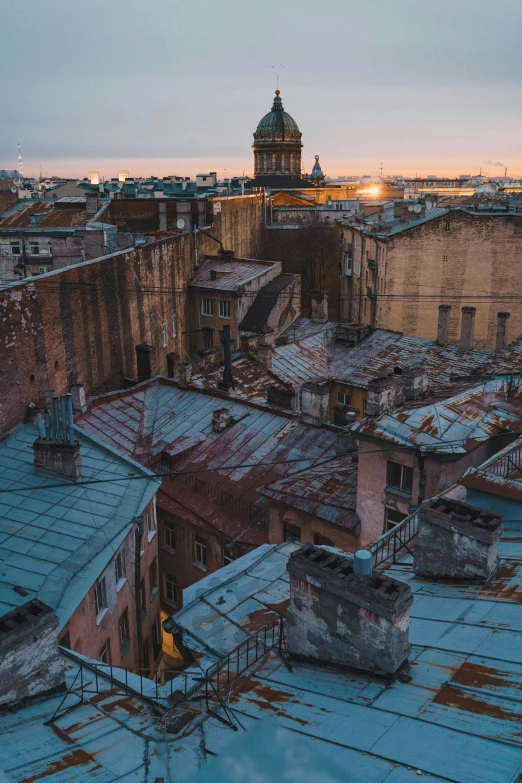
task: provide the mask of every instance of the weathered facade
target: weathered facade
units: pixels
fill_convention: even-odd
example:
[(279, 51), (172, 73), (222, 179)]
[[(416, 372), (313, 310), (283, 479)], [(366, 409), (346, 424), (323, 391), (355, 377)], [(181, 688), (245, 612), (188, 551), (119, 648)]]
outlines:
[(522, 293), (519, 270), (522, 215), (507, 207), (490, 208), (486, 207), (448, 209), (419, 205), (419, 212), (411, 212), (409, 208), (396, 203), (394, 213), (373, 216), (370, 221), (349, 222), (340, 227), (341, 267), (340, 284), (342, 305), (340, 320), (353, 320), (376, 327), (401, 331), (408, 335), (431, 338), (437, 337), (438, 304), (450, 303), (449, 342), (456, 342), (461, 328), (461, 307), (476, 306), (474, 345), (480, 348), (495, 348), (497, 312), (514, 310), (508, 326), (508, 339), (522, 331), (522, 311), (510, 306), (510, 297)]

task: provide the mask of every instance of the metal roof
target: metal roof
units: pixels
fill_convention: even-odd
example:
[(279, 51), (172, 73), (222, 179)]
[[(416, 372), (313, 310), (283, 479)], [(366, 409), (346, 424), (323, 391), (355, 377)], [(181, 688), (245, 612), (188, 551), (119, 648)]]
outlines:
[[(410, 584), (415, 599), (410, 611), (410, 681), (385, 682), (356, 672), (292, 661), (292, 673), (272, 651), (239, 678), (239, 687), (226, 698), (240, 729), (234, 732), (207, 713), (178, 735), (165, 733), (161, 720), (141, 698), (112, 693), (110, 687), (82, 703), (71, 693), (63, 707), (72, 709), (47, 725), (62, 696), (26, 707), (0, 718), (0, 767), (11, 781), (92, 781), (133, 783), (160, 778), (178, 781), (297, 781), (312, 779), (329, 783), (390, 783), (515, 783), (522, 769), (521, 708), (522, 655), (520, 641), (522, 630), (521, 576), (522, 572), (522, 523), (512, 523), (501, 540), (501, 568), (488, 585), (447, 584), (414, 577), (409, 556), (387, 570), (388, 575)], [(197, 660), (195, 671), (204, 668), (286, 609), (290, 592), (285, 561), (297, 545), (289, 542), (278, 546), (266, 545), (184, 590), (184, 608), (174, 616)], [(66, 674), (69, 686), (78, 673), (78, 667), (69, 661)]]
[(261, 490), (263, 495), (325, 520), (338, 526), (352, 530), (358, 525), (356, 513), (357, 478), (357, 464), (352, 461), (351, 457), (339, 457), (328, 460), (319, 465), (293, 474), (288, 478), (281, 479), (266, 486)]
[(282, 333), (279, 338), (291, 342), (301, 341), (320, 332), (328, 331), (335, 333), (336, 327), (336, 322), (332, 321), (327, 321), (323, 323), (316, 322), (304, 316), (300, 316), (288, 327)]
[[(114, 555), (115, 551), (132, 527), (134, 517), (140, 513), (156, 492), (159, 482), (149, 471), (77, 428), (76, 434), (81, 445), (82, 477), (76, 480), (38, 470), (34, 466), (33, 443), (38, 436), (36, 428), (26, 424), (11, 431), (0, 441), (0, 489), (8, 491), (0, 493), (0, 616), (35, 597), (54, 609), (63, 625)], [(99, 484), (82, 486), (82, 480), (102, 479)], [(147, 480), (136, 480), (131, 477), (141, 474), (151, 477)], [(121, 476), (121, 481), (103, 482)], [(16, 491), (20, 487), (28, 488), (28, 491)]]
[(381, 415), (375, 419), (366, 419), (352, 426), (354, 432), (401, 445), (427, 449), (438, 453), (463, 454), (475, 447), (478, 443), (502, 432), (522, 433), (522, 379), (519, 375), (510, 378), (500, 377), (486, 380), (482, 383), (437, 403), (418, 406), (404, 406), (400, 411)]
[[(208, 256), (201, 260), (198, 269), (190, 276), (189, 287), (229, 291), (236, 291), (243, 285), (265, 274), (270, 271), (275, 270), (281, 265), (277, 262), (261, 261), (237, 258), (225, 259)], [(217, 271), (217, 279), (211, 279), (211, 271)]]

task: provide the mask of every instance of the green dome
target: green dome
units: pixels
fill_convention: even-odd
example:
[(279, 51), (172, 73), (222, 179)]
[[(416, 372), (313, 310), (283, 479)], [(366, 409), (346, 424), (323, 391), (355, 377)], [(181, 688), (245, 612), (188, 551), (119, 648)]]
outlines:
[(275, 96), (271, 112), (267, 113), (260, 121), (256, 130), (256, 134), (275, 133), (300, 133), (297, 123), (289, 114), (284, 111), (279, 90), (276, 90)]

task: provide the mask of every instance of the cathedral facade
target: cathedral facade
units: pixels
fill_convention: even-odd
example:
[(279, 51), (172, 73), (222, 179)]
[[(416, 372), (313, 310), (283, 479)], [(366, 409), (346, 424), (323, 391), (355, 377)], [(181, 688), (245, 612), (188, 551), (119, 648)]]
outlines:
[(302, 135), (295, 120), (284, 110), (279, 90), (276, 90), (272, 108), (260, 121), (254, 134), (254, 179), (251, 184), (270, 186), (285, 187), (299, 186), (303, 181), (301, 175), (301, 163)]

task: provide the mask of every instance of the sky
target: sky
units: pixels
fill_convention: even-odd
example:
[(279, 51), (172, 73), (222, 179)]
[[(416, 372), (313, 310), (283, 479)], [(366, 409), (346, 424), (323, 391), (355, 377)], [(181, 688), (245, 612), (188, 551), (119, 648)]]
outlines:
[(455, 175), (485, 171), (492, 175), (522, 175), (522, 93), (521, 0), (329, 0), (320, 4), (314, 0), (197, 0), (22, 0), (0, 0), (0, 28), (3, 32), (0, 50), (0, 169), (17, 167), (17, 141), (21, 144), (25, 173), (81, 177), (94, 168), (107, 178), (124, 168), (133, 176), (176, 174), (186, 176), (215, 169), (220, 177), (253, 172), (252, 135), (261, 117), (270, 110), (278, 73), (284, 107), (296, 120), (303, 135), (303, 170), (310, 171), (317, 153), (327, 176), (373, 173), (383, 166), (384, 174)]

